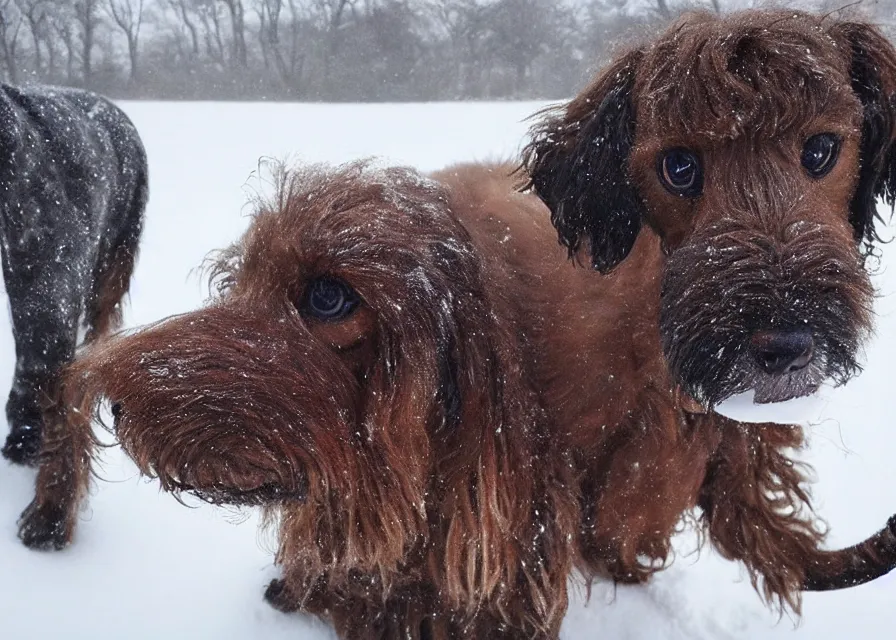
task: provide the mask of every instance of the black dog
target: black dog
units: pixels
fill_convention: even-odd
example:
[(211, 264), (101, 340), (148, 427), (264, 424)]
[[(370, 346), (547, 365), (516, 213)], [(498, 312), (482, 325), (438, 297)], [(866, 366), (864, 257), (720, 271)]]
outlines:
[[(136, 256), (148, 190), (146, 154), (136, 129), (124, 113), (105, 99), (86, 91), (45, 87), (18, 88), (0, 84), (0, 240), (2, 244), (3, 274), (10, 303), (16, 352), (15, 375), (6, 408), (10, 429), (2, 454), (18, 464), (37, 464), (47, 422), (60, 417), (56, 439), (64, 438), (64, 411), (59, 411), (57, 380), (61, 368), (73, 359), (81, 328), (88, 343), (120, 323), (120, 302), (128, 287)], [(38, 497), (44, 512), (39, 524), (27, 517), (19, 534), (29, 547), (65, 546), (72, 532), (58, 525), (64, 517), (61, 496), (40, 495), (47, 490), (39, 475)], [(52, 494), (68, 479), (56, 477)]]

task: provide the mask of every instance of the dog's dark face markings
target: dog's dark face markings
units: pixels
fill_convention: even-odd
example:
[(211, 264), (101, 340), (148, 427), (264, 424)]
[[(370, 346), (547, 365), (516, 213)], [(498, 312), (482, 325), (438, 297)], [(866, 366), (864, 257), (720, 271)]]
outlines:
[[(433, 436), (457, 419), (461, 401), (453, 375), (457, 337), (456, 308), (469, 303), (453, 298), (479, 274), (464, 232), (444, 210), (435, 211), (445, 200), (436, 184), (400, 169), (376, 170), (359, 162), (326, 176), (314, 169), (292, 174), (278, 201), (258, 215), (242, 242), (223, 254), (213, 273), (221, 294), (209, 307), (164, 321), (96, 351), (82, 367), (94, 367), (85, 383), (113, 403), (117, 436), (144, 473), (157, 476), (167, 491), (189, 491), (217, 504), (270, 505), (282, 502), (329, 501), (334, 490), (351, 504), (350, 492), (383, 491), (406, 497), (408, 527), (418, 518)], [(389, 475), (378, 472), (386, 458)], [(428, 344), (437, 335), (440, 345)]]
[(862, 265), (874, 239), (875, 197), (893, 198), (896, 187), (896, 52), (874, 28), (858, 23), (839, 23), (799, 13), (750, 12), (723, 18), (700, 14), (683, 18), (651, 45), (621, 57), (561, 113), (538, 126), (526, 157), (534, 187), (551, 208), (561, 239), (573, 252), (587, 248), (597, 269), (608, 272), (627, 256), (643, 223), (659, 235), (667, 257), (660, 306), (660, 329), (669, 368), (688, 393), (709, 407), (740, 391), (754, 389), (759, 402), (780, 401), (812, 392), (826, 378), (840, 383), (857, 371), (857, 352), (869, 330), (873, 289)]

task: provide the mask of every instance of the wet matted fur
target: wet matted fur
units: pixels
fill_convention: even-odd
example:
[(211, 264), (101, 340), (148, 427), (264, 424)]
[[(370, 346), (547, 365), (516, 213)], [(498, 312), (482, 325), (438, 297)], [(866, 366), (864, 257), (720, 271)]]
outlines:
[(586, 566), (621, 580), (640, 581), (667, 560), (671, 530), (683, 510), (699, 504), (709, 540), (727, 557), (745, 562), (754, 583), (768, 599), (799, 609), (801, 588), (832, 588), (870, 579), (896, 565), (896, 518), (881, 533), (852, 550), (829, 554), (821, 549), (823, 536), (811, 511), (804, 472), (787, 454), (804, 442), (801, 427), (735, 423), (711, 411), (735, 393), (752, 390), (758, 403), (778, 401), (811, 393), (826, 379), (841, 384), (858, 371), (857, 353), (871, 329), (873, 291), (864, 263), (875, 241), (875, 205), (879, 196), (892, 205), (896, 190), (896, 50), (873, 25), (787, 10), (685, 15), (655, 39), (619, 55), (572, 101), (542, 114), (524, 156), (530, 187), (547, 203), (561, 241), (572, 255), (591, 261), (598, 284), (581, 290), (581, 308), (606, 335), (583, 372), (599, 378), (604, 407), (576, 429), (586, 528), (581, 537)]
[(124, 113), (104, 98), (82, 90), (33, 86), (24, 89), (0, 84), (0, 238), (5, 286), (9, 299), (16, 354), (15, 373), (6, 408), (10, 429), (2, 453), (12, 463), (40, 465), (35, 498), (20, 520), (19, 537), (32, 548), (61, 548), (70, 541), (85, 478), (77, 477), (83, 461), (75, 461), (90, 445), (77, 439), (88, 434), (68, 431), (66, 417), (69, 407), (60, 400), (59, 377), (61, 368), (73, 359), (81, 330), (86, 344), (109, 332), (120, 323), (120, 302), (127, 291), (136, 258), (148, 188), (146, 155), (137, 131)]
[[(780, 510), (804, 498), (801, 473), (780, 451), (799, 444), (799, 430), (772, 425), (744, 428), (707, 415), (685, 413), (671, 394), (656, 329), (621, 292), (641, 286), (641, 272), (620, 270), (618, 291), (586, 269), (572, 269), (538, 198), (515, 192), (509, 166), (457, 166), (424, 178), (409, 169), (380, 169), (360, 163), (333, 169), (302, 169), (284, 180), (280, 199), (263, 207), (247, 235), (218, 262), (222, 296), (201, 309), (93, 347), (71, 368), (68, 387), (84, 395), (79, 430), (90, 433), (89, 418), (102, 397), (112, 401), (120, 443), (142, 470), (173, 492), (191, 491), (212, 502), (262, 506), (280, 534), (277, 560), (284, 573), (268, 587), (266, 598), (281, 610), (303, 610), (330, 619), (345, 638), (555, 638), (567, 604), (566, 583), (572, 565), (592, 574), (600, 561), (617, 580), (638, 580), (649, 574), (642, 559), (665, 560), (673, 530), (683, 515), (706, 495), (718, 501), (706, 524), (714, 544), (747, 549), (740, 557), (781, 597), (795, 598), (805, 575), (831, 583), (875, 556), (871, 544), (892, 544), (885, 536), (857, 549), (823, 553), (810, 522)], [(321, 281), (343, 283), (357, 294), (344, 318), (315, 320), (309, 297)], [(635, 341), (620, 339), (619, 327), (631, 328)], [(782, 564), (762, 564), (769, 553)], [(336, 306), (344, 292), (326, 297)], [(645, 236), (642, 252), (656, 246)]]
[(279, 536), (277, 559), (283, 575), (269, 586), (265, 597), (280, 610), (303, 610), (331, 620), (342, 638), (556, 638), (567, 606), (566, 584), (575, 554), (574, 533), (580, 521), (570, 463), (555, 441), (550, 405), (537, 392), (536, 361), (529, 288), (577, 276), (554, 243), (548, 214), (539, 199), (514, 193), (511, 166), (456, 168), (432, 180), (409, 170), (359, 162), (336, 168), (312, 167), (283, 174), (277, 199), (262, 205), (245, 237), (221, 258), (215, 276), (223, 291), (207, 307), (92, 347), (69, 372), (69, 388), (85, 395), (82, 414), (89, 419), (96, 399), (112, 401), (117, 437), (143, 473), (157, 477), (165, 490), (191, 492), (211, 502), (263, 507)]

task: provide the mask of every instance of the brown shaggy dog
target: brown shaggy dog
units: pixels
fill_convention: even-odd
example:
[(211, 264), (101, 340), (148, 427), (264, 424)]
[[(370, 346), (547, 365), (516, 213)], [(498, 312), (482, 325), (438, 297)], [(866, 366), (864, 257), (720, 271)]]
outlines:
[[(344, 638), (556, 638), (566, 606), (566, 582), (583, 540), (586, 571), (602, 560), (620, 580), (647, 575), (637, 554), (664, 559), (673, 527), (703, 491), (717, 509), (708, 516), (711, 539), (769, 577), (774, 593), (793, 598), (806, 574), (827, 585), (840, 585), (850, 565), (875, 559), (872, 546), (894, 542), (885, 535), (862, 548), (822, 553), (809, 523), (777, 510), (802, 497), (798, 473), (778, 450), (799, 433), (781, 426), (746, 428), (683, 412), (670, 392), (655, 324), (628, 292), (645, 291), (640, 270), (619, 271), (619, 289), (584, 269), (573, 269), (555, 240), (547, 209), (536, 197), (515, 193), (509, 167), (460, 166), (424, 178), (410, 170), (355, 164), (335, 169), (306, 169), (285, 177), (278, 200), (263, 206), (243, 240), (224, 254), (216, 269), (223, 292), (208, 306), (96, 347), (78, 361), (66, 379), (82, 394), (83, 434), (100, 398), (110, 399), (120, 443), (142, 471), (173, 492), (189, 491), (213, 503), (261, 506), (278, 529), (282, 578), (270, 584), (265, 597), (280, 610), (303, 610), (331, 620)], [(778, 498), (765, 492), (780, 487), (789, 492)], [(645, 237), (643, 252), (657, 245)], [(577, 486), (591, 492), (580, 501)], [(584, 529), (579, 505), (587, 509)]]
[[(585, 522), (582, 540), (585, 567), (627, 581), (640, 581), (666, 561), (672, 531), (684, 510), (699, 504), (710, 541), (727, 557), (743, 561), (765, 597), (800, 610), (800, 588), (834, 588), (873, 578), (896, 565), (896, 519), (863, 546), (830, 555), (819, 548), (824, 537), (813, 520), (802, 470), (786, 454), (803, 443), (802, 428), (771, 424), (739, 424), (713, 413), (714, 406), (734, 394), (753, 389), (756, 402), (774, 402), (812, 393), (824, 379), (840, 384), (858, 371), (856, 354), (871, 329), (873, 288), (863, 265), (875, 239), (875, 198), (896, 199), (896, 50), (873, 26), (791, 11), (752, 11), (723, 17), (703, 13), (684, 16), (654, 41), (621, 54), (577, 98), (543, 116), (524, 155), (531, 187), (548, 204), (561, 241), (573, 255), (591, 257), (594, 284), (580, 287), (580, 308), (599, 340), (580, 338), (553, 369), (578, 380), (592, 379), (588, 394), (572, 392), (557, 422), (569, 426), (581, 473)], [(603, 399), (595, 411), (580, 410), (594, 395)]]
[[(280, 610), (302, 610), (330, 619), (344, 638), (556, 638), (567, 603), (566, 584), (575, 550), (573, 535), (579, 520), (570, 466), (549, 436), (552, 426), (530, 373), (532, 326), (519, 323), (522, 299), (547, 293), (529, 290), (561, 278), (563, 292), (584, 285), (554, 242), (547, 210), (537, 198), (514, 193), (508, 165), (495, 171), (458, 169), (468, 180), (447, 177), (442, 185), (408, 170), (357, 163), (334, 169), (312, 168), (284, 175), (278, 199), (263, 206), (242, 241), (224, 254), (216, 271), (223, 292), (205, 309), (172, 318), (92, 351), (70, 372), (70, 387), (85, 393), (84, 416), (101, 395), (112, 401), (118, 439), (143, 473), (157, 477), (166, 491), (189, 491), (211, 502), (264, 507), (270, 520), (278, 525), (281, 578), (270, 585), (265, 597)], [(529, 267), (524, 276), (515, 271), (517, 261)]]

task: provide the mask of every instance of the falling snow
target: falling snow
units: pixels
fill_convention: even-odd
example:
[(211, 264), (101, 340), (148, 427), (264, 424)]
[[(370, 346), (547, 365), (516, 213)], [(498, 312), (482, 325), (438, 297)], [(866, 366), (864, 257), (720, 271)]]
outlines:
[[(257, 534), (257, 518), (205, 506), (187, 510), (140, 478), (116, 449), (105, 451), (102, 476), (110, 481), (96, 486), (72, 547), (59, 555), (36, 554), (24, 549), (15, 538), (15, 519), (32, 494), (33, 471), (0, 464), (0, 610), (4, 638), (89, 638), (93, 640), (180, 638), (315, 640), (334, 637), (320, 622), (277, 613), (261, 601), (262, 589), (276, 573), (272, 565), (273, 539)], [(124, 105), (142, 133), (150, 159), (151, 195), (141, 256), (125, 316), (129, 327), (196, 307), (208, 291), (194, 270), (210, 250), (228, 246), (248, 225), (245, 185), (260, 156), (296, 156), (308, 161), (340, 162), (381, 153), (393, 161), (432, 171), (451, 162), (513, 154), (526, 130), (525, 118), (543, 105), (534, 103), (335, 106), (329, 105), (175, 104), (132, 103)], [(676, 640), (888, 638), (896, 623), (896, 576), (845, 592), (806, 595), (800, 628), (766, 610), (740, 568), (707, 551), (694, 556), (692, 534), (678, 537), (676, 561), (647, 587), (596, 585), (586, 606), (583, 593), (575, 594), (561, 637), (570, 640), (587, 637)], [(878, 300), (878, 340), (870, 345), (865, 373), (832, 398), (821, 422), (811, 428), (808, 458), (820, 477), (814, 491), (819, 510), (832, 527), (831, 546), (853, 543), (878, 527), (896, 508), (896, 496), (884, 488), (896, 486), (896, 440), (886, 399), (892, 395), (891, 369), (896, 345), (896, 269), (882, 269), (878, 282), (884, 295)], [(7, 322), (0, 333), (0, 363), (8, 383), (15, 361)], [(884, 246), (883, 266), (896, 259), (894, 245)]]

